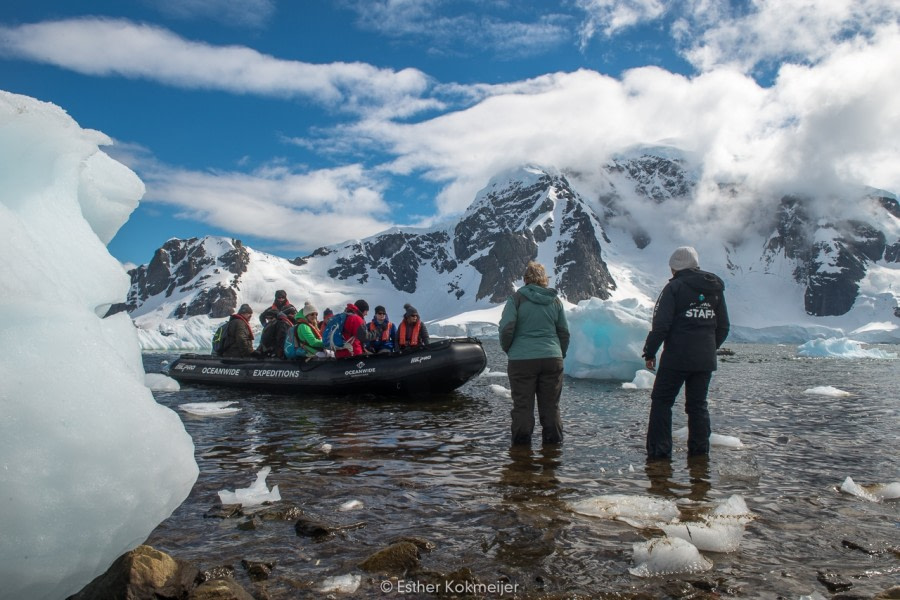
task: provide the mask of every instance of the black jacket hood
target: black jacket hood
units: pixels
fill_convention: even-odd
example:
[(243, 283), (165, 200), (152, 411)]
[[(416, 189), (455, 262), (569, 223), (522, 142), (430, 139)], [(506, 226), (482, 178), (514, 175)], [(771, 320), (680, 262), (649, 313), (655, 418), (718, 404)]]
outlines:
[(700, 292), (712, 293), (713, 292), (722, 292), (725, 286), (723, 280), (713, 273), (706, 272), (699, 269), (687, 269), (676, 272), (670, 281), (678, 281)]

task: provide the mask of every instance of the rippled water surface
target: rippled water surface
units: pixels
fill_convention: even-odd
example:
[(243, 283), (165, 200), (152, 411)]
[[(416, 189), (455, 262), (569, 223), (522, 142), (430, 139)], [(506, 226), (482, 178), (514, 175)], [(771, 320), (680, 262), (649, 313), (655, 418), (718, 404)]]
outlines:
[[(870, 596), (900, 582), (900, 502), (873, 503), (837, 491), (847, 475), (860, 484), (899, 482), (898, 360), (861, 359), (797, 359), (794, 346), (731, 345), (736, 355), (722, 358), (709, 393), (713, 432), (740, 438), (744, 449), (714, 446), (708, 464), (688, 468), (684, 444), (677, 446), (670, 473), (645, 470), (643, 445), (650, 391), (621, 389), (621, 384), (566, 378), (562, 406), (566, 440), (561, 448), (511, 452), (508, 442), (510, 400), (493, 392), (491, 385), (509, 386), (505, 376), (482, 375), (451, 395), (422, 402), (356, 397), (292, 397), (213, 388), (185, 387), (177, 392), (156, 392), (158, 401), (178, 411), (194, 441), (201, 475), (184, 505), (154, 531), (146, 543), (205, 568), (233, 564), (240, 582), (253, 589), (240, 565), (242, 560), (276, 562), (265, 589), (272, 599), (314, 597), (326, 577), (362, 574), (359, 590), (339, 597), (384, 598), (382, 577), (367, 575), (356, 566), (368, 556), (402, 537), (417, 537), (435, 545), (421, 557), (421, 569), (450, 574), (467, 567), (481, 583), (510, 583), (521, 597), (582, 594), (586, 597), (630, 597), (641, 590), (654, 597), (685, 596), (685, 590), (746, 598), (797, 598), (814, 593), (832, 595), (821, 579), (853, 584), (848, 593)], [(704, 553), (715, 565), (706, 574), (638, 578), (627, 571), (633, 564), (632, 545), (661, 533), (572, 513), (568, 503), (600, 494), (636, 494), (679, 499), (684, 511), (740, 493), (755, 516), (735, 553)], [(217, 491), (248, 487), (262, 466), (273, 468), (266, 483), (279, 486), (283, 505), (296, 505), (309, 518), (346, 529), (322, 542), (296, 535), (292, 521), (257, 521), (248, 529), (246, 518), (204, 518), (219, 503)], [(241, 412), (221, 417), (194, 417), (177, 408), (181, 403), (235, 401)], [(505, 374), (506, 362), (495, 341), (485, 341), (490, 371)], [(831, 385), (852, 394), (844, 399), (803, 393), (809, 388)], [(176, 356), (145, 354), (147, 372), (157, 371)], [(337, 510), (347, 501), (360, 500), (364, 507), (350, 512)], [(684, 413), (675, 406), (675, 429), (686, 425)]]

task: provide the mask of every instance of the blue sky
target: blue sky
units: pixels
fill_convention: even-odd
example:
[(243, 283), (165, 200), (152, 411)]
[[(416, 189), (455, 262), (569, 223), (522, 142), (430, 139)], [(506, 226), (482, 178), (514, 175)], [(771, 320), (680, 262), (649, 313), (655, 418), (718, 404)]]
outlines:
[(760, 188), (816, 187), (823, 192), (847, 181), (899, 190), (900, 7), (895, 0), (758, 0), (754, 2), (630, 0), (499, 1), (481, 0), (338, 0), (334, 1), (218, 0), (49, 1), (7, 0), (0, 6), (0, 88), (60, 105), (83, 127), (102, 131), (116, 142), (106, 151), (135, 170), (148, 187), (140, 206), (108, 247), (124, 263), (145, 263), (167, 238), (212, 234), (233, 236), (258, 249), (289, 257), (306, 254), (319, 246), (371, 235), (394, 225), (427, 225), (461, 213), (494, 174), (525, 163), (585, 171), (595, 170), (614, 153), (638, 144), (672, 144), (698, 154), (707, 181), (751, 181)]

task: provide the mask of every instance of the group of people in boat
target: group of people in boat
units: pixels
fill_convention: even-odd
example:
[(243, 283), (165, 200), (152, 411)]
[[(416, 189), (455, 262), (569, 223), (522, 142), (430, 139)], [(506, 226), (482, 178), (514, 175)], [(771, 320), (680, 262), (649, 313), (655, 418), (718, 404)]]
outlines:
[[(710, 422), (707, 403), (708, 388), (717, 364), (716, 353), (729, 334), (730, 324), (724, 294), (724, 282), (715, 274), (700, 270), (698, 253), (693, 247), (683, 246), (675, 249), (668, 262), (671, 274), (654, 307), (651, 326), (641, 355), (648, 371), (657, 371), (651, 395), (651, 407), (646, 439), (647, 460), (670, 460), (672, 451), (671, 410), (683, 386), (688, 418), (688, 456), (702, 456), (709, 454)], [(511, 432), (513, 445), (530, 445), (535, 426), (534, 410), (537, 405), (543, 444), (560, 444), (564, 437), (559, 407), (563, 385), (564, 363), (570, 339), (567, 317), (558, 291), (549, 287), (549, 278), (543, 265), (530, 260), (523, 275), (524, 285), (507, 299), (498, 326), (500, 346), (507, 355), (511, 399)], [(333, 353), (336, 358), (393, 352), (428, 344), (428, 333), (415, 308), (405, 303), (405, 315), (398, 327), (391, 323), (383, 306), (377, 306), (372, 321), (366, 322), (369, 306), (363, 298), (347, 305), (342, 316), (324, 314), (320, 323), (316, 307), (307, 301), (299, 312), (289, 303), (285, 290), (277, 290), (274, 303), (259, 316), (264, 327), (259, 348), (253, 349), (253, 333), (249, 323), (253, 308), (244, 303), (229, 323), (224, 356), (262, 356), (283, 358), (329, 356), (330, 350), (322, 339), (332, 337), (328, 322), (337, 318), (342, 324), (339, 348)], [(295, 340), (296, 353), (285, 354)], [(656, 356), (662, 346), (663, 351), (658, 364)]]
[[(310, 301), (306, 301), (300, 311), (289, 301), (285, 290), (277, 290), (272, 304), (260, 313), (259, 318), (262, 329), (258, 346), (254, 347), (254, 333), (251, 324), (253, 309), (249, 304), (242, 304), (236, 313), (231, 316), (226, 329), (222, 356), (290, 359), (323, 358), (348, 358), (361, 355), (390, 354), (427, 345), (429, 341), (429, 334), (416, 308), (408, 303), (404, 305), (404, 316), (398, 324), (391, 321), (384, 306), (376, 305), (373, 317), (368, 322), (369, 304), (363, 298), (347, 304), (343, 312), (336, 316), (330, 308), (326, 308), (320, 321), (318, 308)], [(340, 327), (340, 335), (334, 336), (341, 344), (334, 343), (324, 338), (331, 318), (338, 319), (332, 327)]]

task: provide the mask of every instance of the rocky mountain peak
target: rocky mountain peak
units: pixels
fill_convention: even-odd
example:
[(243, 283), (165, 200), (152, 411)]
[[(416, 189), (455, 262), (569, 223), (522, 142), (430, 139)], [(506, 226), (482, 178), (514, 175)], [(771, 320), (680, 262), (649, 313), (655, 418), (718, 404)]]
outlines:
[[(232, 314), (240, 298), (246, 298), (248, 277), (252, 282), (254, 302), (263, 303), (274, 288), (334, 290), (335, 297), (359, 293), (406, 297), (419, 304), (427, 302), (434, 313), (447, 316), (500, 304), (520, 285), (525, 266), (531, 259), (543, 262), (561, 296), (573, 303), (592, 298), (609, 299), (619, 287), (606, 261), (614, 255), (621, 272), (630, 273), (626, 288), (653, 298), (659, 278), (635, 271), (629, 261), (638, 261), (652, 241), (646, 224), (662, 236), (666, 228), (637, 221), (625, 208), (638, 201), (642, 214), (675, 214), (655, 208), (673, 202), (678, 210), (689, 204), (698, 184), (690, 161), (670, 149), (657, 155), (645, 150), (615, 158), (591, 176), (529, 166), (498, 175), (479, 192), (463, 215), (455, 222), (428, 229), (394, 228), (374, 236), (325, 247), (290, 261), (249, 250), (238, 241), (221, 238), (169, 240), (154, 255), (149, 263), (131, 271), (132, 287), (127, 300), (118, 310), (171, 310), (170, 318), (203, 315), (215, 318)], [(900, 205), (891, 194), (871, 192), (863, 197), (846, 199), (845, 206), (866, 203), (863, 210), (823, 219), (818, 199), (801, 195), (785, 195), (776, 201), (759, 198), (760, 217), (752, 235), (764, 235), (757, 256), (765, 272), (789, 275), (803, 291), (805, 312), (817, 316), (839, 316), (851, 310), (861, 293), (861, 284), (873, 267), (900, 262)], [(732, 252), (740, 242), (721, 240), (726, 249), (723, 266), (735, 277), (756, 267), (753, 251)], [(568, 178), (581, 183), (590, 178), (604, 191), (587, 203)], [(615, 226), (631, 234), (634, 246), (615, 248), (607, 233)], [(724, 203), (748, 193), (736, 183), (719, 185)], [(655, 245), (673, 243), (666, 238)], [(891, 303), (888, 296), (878, 302)]]

